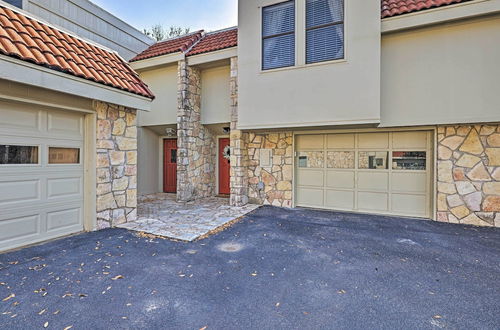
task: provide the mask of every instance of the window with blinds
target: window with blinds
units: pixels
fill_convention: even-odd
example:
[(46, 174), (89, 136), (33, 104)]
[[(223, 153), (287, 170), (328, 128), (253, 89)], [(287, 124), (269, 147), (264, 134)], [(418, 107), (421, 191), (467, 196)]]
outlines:
[(263, 27), (262, 25), (263, 41), (263, 52), (262, 69), (266, 70), (291, 66), (295, 65), (295, 1), (288, 1), (279, 4), (266, 7), (263, 8), (262, 15)]
[(333, 60), (344, 59), (344, 0), (306, 0), (306, 64)]

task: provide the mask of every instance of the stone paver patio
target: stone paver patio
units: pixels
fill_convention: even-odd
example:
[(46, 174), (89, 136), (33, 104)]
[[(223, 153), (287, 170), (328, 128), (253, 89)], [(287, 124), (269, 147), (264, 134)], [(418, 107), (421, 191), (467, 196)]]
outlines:
[(138, 196), (138, 220), (120, 225), (118, 227), (154, 235), (190, 242), (233, 221), (258, 208), (258, 205), (248, 205), (241, 207), (235, 207), (229, 206), (229, 199), (214, 197), (185, 203), (177, 202), (175, 194), (167, 194), (162, 193), (158, 194)]

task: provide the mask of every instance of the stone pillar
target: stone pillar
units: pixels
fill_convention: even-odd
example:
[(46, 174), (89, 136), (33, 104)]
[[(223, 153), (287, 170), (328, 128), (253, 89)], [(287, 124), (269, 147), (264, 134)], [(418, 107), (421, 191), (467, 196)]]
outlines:
[(216, 143), (215, 138), (209, 130), (201, 124), (201, 82), (199, 69), (188, 66), (185, 60), (178, 62), (178, 110), (177, 114), (178, 138), (177, 199), (184, 202), (215, 195), (215, 181)]
[(495, 124), (477, 125), (445, 126), (438, 127), (438, 149), (437, 172), (438, 180), (437, 187), (438, 195), (437, 205), (438, 211), (436, 220), (444, 222), (500, 227), (500, 125)]
[(246, 145), (246, 135), (248, 134), (237, 129), (238, 117), (238, 62), (237, 57), (231, 58), (230, 94), (231, 102), (230, 145), (231, 149), (230, 168), (230, 204), (233, 206), (242, 206), (248, 204), (248, 191), (247, 168), (247, 161), (248, 155)]
[(97, 139), (96, 143), (97, 155), (97, 204), (97, 227), (101, 229), (136, 220), (137, 214), (137, 141), (136, 110), (126, 108), (101, 102), (96, 102), (95, 109), (97, 113)]

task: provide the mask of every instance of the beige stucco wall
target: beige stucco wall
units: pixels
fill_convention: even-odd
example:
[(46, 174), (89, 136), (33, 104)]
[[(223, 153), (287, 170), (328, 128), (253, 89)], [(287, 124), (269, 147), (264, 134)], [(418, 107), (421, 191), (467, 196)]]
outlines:
[(175, 62), (175, 65), (159, 67), (147, 71), (143, 71), (139, 74), (141, 78), (149, 87), (155, 96), (155, 100), (152, 102), (151, 111), (149, 112), (140, 112), (138, 116), (138, 125), (141, 126), (177, 124), (177, 66)]
[(153, 131), (147, 128), (138, 128), (138, 194), (147, 194), (156, 193), (161, 191), (161, 183), (160, 155), (161, 153), (159, 136)]
[(230, 91), (229, 87), (230, 71), (230, 66), (215, 67), (201, 71), (201, 119), (203, 124), (208, 124), (225, 123), (230, 121)]
[(382, 89), (381, 104), (382, 126), (388, 126), (488, 122), (500, 120), (500, 79), (500, 64), (500, 16), (496, 16), (419, 29), (386, 35), (382, 36)]
[(252, 1), (240, 0), (239, 5), (239, 43), (238, 47), (239, 67), (239, 128), (257, 128), (330, 125), (339, 124), (377, 122), (380, 116), (380, 5), (379, 1), (354, 0), (346, 1), (345, 33), (346, 47), (346, 60), (309, 65), (305, 65), (305, 19), (299, 19), (305, 16), (305, 0), (297, 0), (296, 51), (296, 67), (261, 72), (261, 6), (281, 2), (276, 0), (260, 0)]

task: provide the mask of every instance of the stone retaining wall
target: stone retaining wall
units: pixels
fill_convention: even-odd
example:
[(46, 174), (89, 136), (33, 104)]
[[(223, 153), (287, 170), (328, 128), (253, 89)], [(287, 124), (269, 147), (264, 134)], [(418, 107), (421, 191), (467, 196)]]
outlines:
[(438, 221), (446, 222), (500, 227), (500, 125), (491, 125), (443, 126), (438, 128), (438, 153), (437, 172), (438, 180), (437, 187), (438, 195), (437, 206), (438, 210), (437, 217)]
[(97, 183), (97, 227), (101, 229), (136, 220), (137, 194), (137, 141), (136, 110), (129, 109), (101, 102), (96, 102), (95, 109), (97, 113), (97, 139), (96, 143), (97, 155), (96, 159), (97, 165), (96, 179)]

